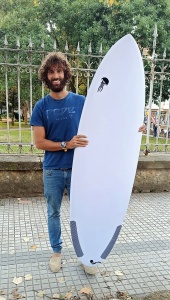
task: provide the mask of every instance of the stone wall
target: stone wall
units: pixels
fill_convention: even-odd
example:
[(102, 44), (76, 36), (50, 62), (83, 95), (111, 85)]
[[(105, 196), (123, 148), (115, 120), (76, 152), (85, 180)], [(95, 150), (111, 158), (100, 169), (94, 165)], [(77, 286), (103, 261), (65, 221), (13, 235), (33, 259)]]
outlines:
[(0, 198), (17, 197), (27, 197), (43, 195), (42, 167), (42, 157), (33, 155), (29, 156), (23, 155), (0, 155)]
[[(23, 155), (0, 155), (0, 198), (2, 199), (10, 197), (20, 197), (43, 196), (42, 166), (42, 161), (43, 157), (41, 156), (29, 155), (31, 156)], [(147, 156), (145, 156), (141, 153), (139, 157), (138, 165), (133, 188), (133, 192), (157, 192), (170, 191), (170, 154), (151, 153)]]
[(140, 155), (139, 158), (133, 189), (133, 192), (161, 192), (170, 191), (170, 154), (150, 153), (148, 156)]

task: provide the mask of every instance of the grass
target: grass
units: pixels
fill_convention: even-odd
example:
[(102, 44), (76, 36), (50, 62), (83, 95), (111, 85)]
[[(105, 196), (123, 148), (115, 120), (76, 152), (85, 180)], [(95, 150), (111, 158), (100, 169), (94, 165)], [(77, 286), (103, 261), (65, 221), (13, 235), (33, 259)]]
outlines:
[[(158, 140), (154, 137), (151, 137), (150, 135), (149, 140), (149, 150), (152, 151), (164, 152), (165, 150), (165, 145), (169, 145), (167, 148), (166, 146), (167, 150), (170, 150), (170, 139), (167, 140), (167, 144), (166, 142), (166, 138), (162, 137), (159, 137)], [(146, 148), (146, 135), (143, 135), (142, 137), (141, 148), (140, 146), (141, 151), (145, 150)]]
[[(31, 130), (22, 130), (21, 133), (21, 142), (19, 139), (19, 130), (15, 129), (13, 130), (11, 130), (9, 135), (10, 139), (10, 142), (13, 143), (18, 143), (20, 142), (25, 143), (29, 143), (30, 145), (31, 137)], [(8, 135), (7, 130), (0, 130), (0, 141), (3, 142), (8, 142)]]
[[(31, 126), (28, 124), (24, 124), (24, 122), (21, 122), (21, 139), (20, 141), (19, 132), (19, 123), (15, 122), (13, 127), (10, 123), (9, 126), (9, 142), (8, 141), (8, 137), (7, 124), (5, 123), (0, 122), (0, 142), (3, 143), (8, 143), (8, 144), (12, 143), (18, 144), (16, 145), (0, 145), (0, 153), (27, 153), (32, 152), (31, 139)], [(149, 139), (149, 150), (152, 151), (156, 151), (165, 152), (165, 148), (166, 140), (163, 136), (158, 138), (158, 145), (155, 137), (150, 136)], [(146, 148), (146, 135), (143, 135), (142, 138), (141, 147), (141, 151), (145, 150)], [(43, 151), (38, 150), (34, 147), (34, 153), (42, 153)], [(168, 146), (167, 150), (170, 150), (170, 139), (168, 139)], [(19, 147), (18, 145), (19, 143), (20, 145)], [(23, 144), (28, 144), (26, 145)]]
[[(14, 122), (14, 124), (13, 126), (10, 122), (9, 124), (9, 128), (12, 129), (18, 129), (19, 127), (19, 122)], [(3, 130), (7, 129), (7, 123), (2, 123), (2, 121), (0, 121), (0, 130)], [(24, 128), (30, 128), (30, 125), (28, 124), (23, 123), (25, 122), (21, 122), (21, 126), (22, 130)]]
[[(24, 124), (24, 122), (21, 122), (21, 136), (20, 138), (19, 131), (19, 123), (17, 122), (14, 123), (14, 127), (10, 122), (9, 127), (9, 142), (8, 139), (8, 135), (7, 124), (5, 123), (0, 122), (0, 154), (6, 154), (4, 153), (15, 154), (22, 154), (20, 153), (26, 154), (33, 153), (38, 154), (43, 153), (43, 150), (39, 150), (32, 146), (31, 139), (32, 134), (31, 130), (31, 126), (28, 124)], [(6, 143), (5, 145), (1, 143)]]

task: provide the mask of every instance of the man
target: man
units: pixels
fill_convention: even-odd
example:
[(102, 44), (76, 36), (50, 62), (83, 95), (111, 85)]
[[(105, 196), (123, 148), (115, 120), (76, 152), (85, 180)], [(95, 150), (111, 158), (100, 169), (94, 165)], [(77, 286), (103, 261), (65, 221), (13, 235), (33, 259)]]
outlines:
[[(34, 140), (37, 148), (45, 150), (45, 154), (44, 158), (43, 167), (44, 194), (47, 201), (48, 225), (49, 236), (50, 242), (53, 252), (49, 265), (52, 272), (58, 272), (61, 267), (61, 253), (62, 245), (61, 237), (60, 208), (64, 190), (66, 187), (69, 197), (70, 195), (70, 190), (71, 172), (74, 149), (77, 147), (85, 147), (89, 144), (86, 136), (82, 134), (77, 135), (78, 127), (85, 99), (86, 97), (66, 91), (65, 87), (71, 77), (71, 68), (65, 56), (61, 53), (52, 52), (45, 57), (39, 70), (39, 79), (50, 89), (50, 93), (42, 99), (37, 102), (33, 110), (30, 123), (34, 128)], [(96, 268), (92, 267), (83, 266), (86, 272), (92, 274), (96, 274)]]
[[(34, 108), (31, 118), (31, 124), (34, 128), (34, 140), (37, 148), (45, 150), (43, 165), (44, 194), (47, 201), (48, 227), (50, 243), (53, 250), (53, 254), (50, 260), (50, 268), (52, 272), (58, 272), (61, 268), (61, 253), (62, 245), (61, 237), (60, 208), (64, 190), (66, 187), (69, 197), (70, 195), (70, 190), (71, 172), (74, 149), (77, 147), (86, 147), (88, 143), (87, 137), (83, 134), (76, 135), (85, 99), (85, 97), (65, 90), (65, 86), (69, 81), (71, 77), (71, 68), (65, 56), (61, 53), (52, 52), (45, 57), (39, 70), (39, 79), (49, 88), (50, 93), (42, 99), (37, 102)], [(97, 271), (96, 267), (90, 267), (83, 265), (85, 272), (91, 274), (95, 274)], [(140, 131), (144, 130), (142, 125), (139, 130)]]

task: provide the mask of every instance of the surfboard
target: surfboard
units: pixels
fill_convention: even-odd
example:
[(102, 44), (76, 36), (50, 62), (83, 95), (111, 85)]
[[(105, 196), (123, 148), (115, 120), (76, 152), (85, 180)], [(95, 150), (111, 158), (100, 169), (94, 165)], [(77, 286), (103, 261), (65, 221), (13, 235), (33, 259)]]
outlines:
[(99, 264), (108, 256), (114, 245), (118, 237), (125, 217), (133, 186), (138, 160), (142, 134), (138, 132), (139, 127), (143, 124), (145, 97), (145, 79), (142, 58), (137, 44), (132, 36), (128, 34), (115, 43), (104, 57), (97, 70), (88, 91), (79, 126), (78, 134), (84, 134), (88, 137), (89, 145), (84, 148), (76, 148), (74, 155), (71, 184), (70, 207), (70, 223), (73, 245), (78, 258), (84, 264), (91, 267), (95, 264)]

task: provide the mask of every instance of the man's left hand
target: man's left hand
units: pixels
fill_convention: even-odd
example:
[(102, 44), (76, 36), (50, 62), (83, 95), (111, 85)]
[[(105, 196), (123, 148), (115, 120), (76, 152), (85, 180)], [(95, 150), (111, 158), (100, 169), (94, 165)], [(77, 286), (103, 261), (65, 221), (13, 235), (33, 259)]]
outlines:
[(146, 133), (146, 125), (144, 123), (143, 125), (139, 127), (138, 132)]

